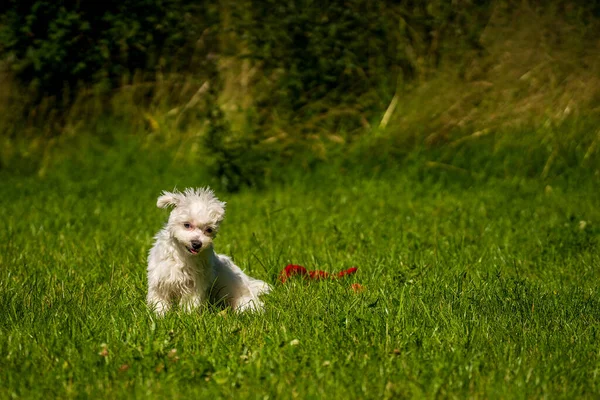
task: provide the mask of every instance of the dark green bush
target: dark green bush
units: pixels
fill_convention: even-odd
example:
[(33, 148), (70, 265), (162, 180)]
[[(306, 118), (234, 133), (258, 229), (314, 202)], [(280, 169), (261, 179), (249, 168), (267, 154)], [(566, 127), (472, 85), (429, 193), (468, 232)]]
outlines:
[[(60, 2), (37, 0), (8, 0), (0, 9), (0, 53), (23, 83), (35, 85), (43, 95), (60, 95), (66, 87), (72, 89), (79, 83), (91, 84), (101, 81), (112, 87), (118, 86), (123, 76), (130, 76), (136, 71), (141, 71), (152, 80), (157, 72), (203, 73), (210, 54), (217, 55), (240, 51), (241, 47), (219, 48), (224, 37), (234, 35), (232, 42), (243, 42), (246, 47), (236, 56), (249, 58), (260, 63), (266, 76), (273, 80), (274, 92), (257, 97), (259, 107), (273, 107), (293, 113), (302, 112), (305, 105), (327, 98), (329, 103), (354, 105), (366, 92), (374, 90), (385, 97), (395, 90), (397, 77), (407, 80), (424, 74), (438, 62), (442, 54), (457, 54), (459, 48), (470, 49), (477, 46), (478, 33), (485, 24), (488, 4), (480, 5), (470, 1), (451, 3), (434, 0), (397, 2), (360, 0), (316, 2), (312, 0), (277, 1), (199, 2), (180, 0), (137, 0), (94, 2)], [(224, 9), (234, 17), (225, 23), (219, 18)], [(444, 52), (444, 46), (453, 46), (453, 52)], [(361, 104), (364, 109), (374, 104)]]
[[(260, 62), (266, 75), (275, 80), (275, 93), (265, 93), (260, 99), (261, 105), (268, 108), (274, 107), (295, 114), (322, 112), (325, 107), (321, 101), (327, 98), (327, 105), (335, 104), (339, 107), (346, 105), (356, 106), (367, 111), (374, 107), (381, 110), (381, 98), (389, 100), (397, 87), (397, 81), (410, 81), (418, 77), (423, 77), (440, 62), (443, 54), (456, 58), (476, 48), (479, 35), (485, 25), (490, 8), (488, 1), (482, 5), (469, 1), (454, 3), (433, 0), (400, 2), (360, 0), (336, 1), (295, 0), (289, 1), (269, 0), (264, 2), (244, 2), (246, 14), (239, 15), (237, 27), (248, 45), (247, 57)], [(359, 100), (373, 90), (378, 94), (365, 101)]]
[(207, 27), (215, 25), (217, 16), (215, 7), (208, 5), (203, 7), (194, 2), (178, 0), (72, 1), (9, 0), (3, 6), (0, 23), (0, 51), (14, 73), (26, 85), (32, 85), (41, 96), (61, 96), (66, 88), (75, 89), (80, 83), (87, 84), (102, 82), (109, 87), (118, 86), (124, 76), (130, 76), (139, 70), (153, 79), (157, 72), (187, 72), (201, 67), (202, 59), (194, 60), (196, 42)]

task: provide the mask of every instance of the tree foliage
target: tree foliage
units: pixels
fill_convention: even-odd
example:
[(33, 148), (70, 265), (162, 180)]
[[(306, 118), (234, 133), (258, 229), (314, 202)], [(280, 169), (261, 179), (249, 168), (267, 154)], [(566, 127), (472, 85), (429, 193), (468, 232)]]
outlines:
[[(372, 88), (393, 85), (399, 73), (403, 79), (410, 79), (422, 74), (439, 61), (444, 43), (474, 45), (484, 18), (479, 19), (490, 7), (472, 2), (408, 1), (403, 2), (358, 0), (317, 2), (313, 0), (216, 2), (194, 2), (183, 0), (136, 0), (96, 2), (56, 2), (45, 0), (8, 0), (1, 10), (0, 39), (2, 56), (22, 82), (35, 84), (44, 94), (59, 95), (66, 86), (107, 82), (112, 86), (119, 85), (121, 77), (140, 70), (150, 77), (157, 72), (201, 72), (213, 56), (232, 55), (260, 63), (265, 74), (274, 80), (275, 93), (270, 94), (267, 102), (295, 111), (307, 104), (331, 95), (335, 101), (346, 102)], [(228, 21), (222, 21), (221, 14), (232, 15)], [(243, 43), (243, 47), (230, 45)]]
[(118, 86), (122, 77), (140, 71), (151, 77), (159, 71), (186, 71), (190, 70), (195, 41), (190, 38), (199, 38), (203, 35), (202, 27), (216, 25), (214, 7), (199, 7), (195, 3), (181, 0), (173, 0), (79, 1), (60, 2), (40, 0), (9, 0), (4, 6), (0, 27), (0, 39), (2, 55), (18, 78), (25, 84), (33, 84), (42, 95), (60, 95), (66, 87), (73, 87), (79, 84), (105, 83), (110, 87)]

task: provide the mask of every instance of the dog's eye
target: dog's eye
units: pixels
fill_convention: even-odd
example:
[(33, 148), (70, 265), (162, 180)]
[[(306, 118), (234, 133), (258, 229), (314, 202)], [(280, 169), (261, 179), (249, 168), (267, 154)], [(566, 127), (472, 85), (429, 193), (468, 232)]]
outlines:
[(209, 234), (212, 234), (213, 233), (213, 229), (209, 227), (205, 229), (205, 232)]
[(191, 224), (189, 223), (185, 223), (183, 224), (184, 228), (189, 229), (191, 228)]

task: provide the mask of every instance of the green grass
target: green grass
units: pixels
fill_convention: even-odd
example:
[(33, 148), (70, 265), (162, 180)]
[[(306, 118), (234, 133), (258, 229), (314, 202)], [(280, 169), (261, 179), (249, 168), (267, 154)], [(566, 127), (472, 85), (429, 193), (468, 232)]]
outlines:
[[(507, 178), (470, 179), (460, 171), (423, 168), (420, 163), (372, 175), (326, 167), (310, 175), (292, 174), (288, 182), (233, 194), (218, 193), (228, 204), (228, 212), (215, 249), (230, 256), (249, 273), (275, 285), (263, 315), (238, 315), (209, 308), (194, 314), (175, 312), (157, 320), (145, 305), (146, 256), (154, 235), (168, 215), (154, 206), (159, 191), (208, 182), (201, 165), (179, 164), (154, 153), (142, 156), (133, 146), (120, 152), (86, 151), (37, 177), (0, 172), (0, 398), (99, 398), (215, 398), (410, 398), (414, 397), (535, 398), (595, 397), (600, 391), (600, 291), (600, 199), (596, 180)], [(358, 265), (358, 274), (343, 281), (277, 283), (277, 273), (288, 263), (334, 271)], [(358, 294), (349, 289), (352, 283), (361, 283), (367, 290)]]

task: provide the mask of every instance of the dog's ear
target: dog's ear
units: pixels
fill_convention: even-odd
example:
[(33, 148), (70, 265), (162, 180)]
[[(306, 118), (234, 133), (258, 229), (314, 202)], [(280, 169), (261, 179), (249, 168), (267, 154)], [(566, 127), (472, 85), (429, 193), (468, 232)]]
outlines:
[(183, 196), (179, 193), (175, 193), (163, 191), (162, 195), (157, 199), (157, 208), (166, 208), (170, 206), (177, 207), (181, 202)]
[(225, 211), (226, 203), (224, 202), (218, 201), (213, 210), (215, 219), (218, 225), (219, 224), (223, 221), (225, 215)]

